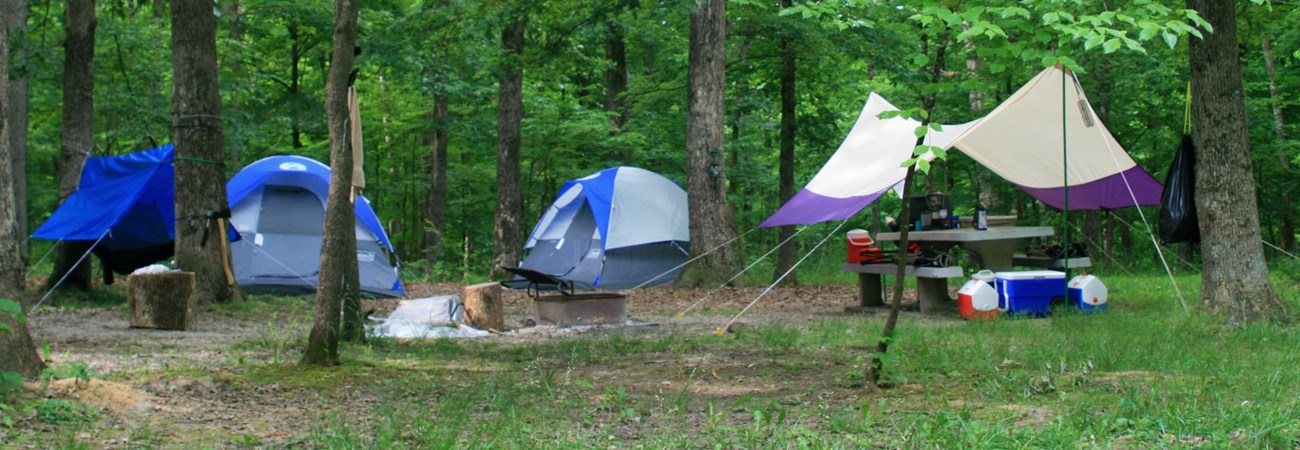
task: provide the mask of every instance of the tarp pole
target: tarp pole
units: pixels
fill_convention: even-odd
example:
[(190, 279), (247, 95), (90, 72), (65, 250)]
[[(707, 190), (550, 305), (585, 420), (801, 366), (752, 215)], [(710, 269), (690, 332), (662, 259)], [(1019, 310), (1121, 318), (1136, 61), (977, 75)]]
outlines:
[[(1148, 236), (1152, 243), (1158, 255), (1181, 305), (1186, 315), (1190, 317), (1190, 310), (1180, 289), (1174, 277), (1160, 245), (1155, 238), (1151, 227), (1144, 214), (1125, 173), (1120, 166), (1118, 158), (1115, 155), (1114, 148), (1111, 147), (1109, 140), (1103, 139), (1109, 153), (1128, 191), (1136, 209), (1147, 230)], [(1103, 133), (1101, 128), (1097, 127), (1099, 133)], [(1074, 81), (1077, 86), (1078, 82), (1077, 77)], [(1113, 218), (1118, 218), (1118, 215), (1112, 215)], [(1088, 109), (1091, 110), (1090, 104)]]
[(1068, 304), (1069, 294), (1068, 279), (1070, 272), (1071, 245), (1070, 238), (1069, 193), (1068, 152), (1068, 93), (1067, 84), (1069, 76), (1068, 68), (1062, 66), (1061, 69), (1062, 133), (1063, 177), (1064, 194), (1063, 201), (1063, 215), (1064, 219), (1063, 238), (1064, 271), (1068, 280), (1063, 289), (1063, 297)]

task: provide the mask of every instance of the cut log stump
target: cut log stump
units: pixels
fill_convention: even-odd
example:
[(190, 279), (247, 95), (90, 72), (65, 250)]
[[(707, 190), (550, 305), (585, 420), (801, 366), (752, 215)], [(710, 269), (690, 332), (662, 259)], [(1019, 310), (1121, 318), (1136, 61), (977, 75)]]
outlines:
[(136, 328), (149, 328), (171, 330), (188, 330), (194, 327), (196, 304), (194, 293), (195, 287), (195, 275), (191, 272), (167, 272), (129, 276), (127, 282), (127, 292), (130, 326)]
[(485, 330), (504, 330), (504, 310), (502, 294), (502, 287), (499, 283), (493, 282), (472, 285), (465, 287), (464, 292), (465, 322), (472, 327)]

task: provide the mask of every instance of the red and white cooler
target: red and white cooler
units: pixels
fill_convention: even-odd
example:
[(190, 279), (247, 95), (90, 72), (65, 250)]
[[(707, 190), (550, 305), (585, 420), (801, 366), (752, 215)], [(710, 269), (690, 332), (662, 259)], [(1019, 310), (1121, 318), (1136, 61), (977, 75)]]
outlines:
[(876, 246), (874, 241), (867, 230), (855, 229), (846, 233), (847, 255), (847, 262), (854, 264), (877, 263), (885, 261), (880, 247)]
[(1105, 309), (1107, 304), (1108, 289), (1097, 277), (1089, 274), (1073, 277), (1068, 284), (1070, 303), (1081, 310), (1089, 312), (1098, 312)]
[(966, 319), (994, 320), (999, 314), (998, 299), (998, 292), (994, 286), (995, 276), (993, 272), (985, 270), (972, 275), (972, 279), (963, 285), (958, 291), (958, 298), (959, 314)]

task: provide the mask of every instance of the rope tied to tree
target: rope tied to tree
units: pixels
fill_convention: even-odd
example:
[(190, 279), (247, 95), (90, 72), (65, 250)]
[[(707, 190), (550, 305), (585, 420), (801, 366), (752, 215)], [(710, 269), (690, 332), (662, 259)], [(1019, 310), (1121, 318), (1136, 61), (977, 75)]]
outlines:
[(191, 162), (204, 164), (208, 164), (220, 166), (224, 168), (225, 162), (221, 160), (215, 160), (183, 156), (174, 156), (173, 161)]

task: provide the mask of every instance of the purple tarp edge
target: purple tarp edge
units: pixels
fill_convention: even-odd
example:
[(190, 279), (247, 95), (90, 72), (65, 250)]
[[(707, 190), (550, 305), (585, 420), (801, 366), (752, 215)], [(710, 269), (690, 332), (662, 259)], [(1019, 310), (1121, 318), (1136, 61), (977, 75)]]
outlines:
[[(1069, 187), (1069, 210), (1080, 210), (1116, 209), (1136, 206), (1133, 200), (1135, 197), (1138, 205), (1147, 206), (1159, 205), (1163, 187), (1150, 175), (1139, 166), (1135, 166), (1128, 170), (1090, 182)], [(1021, 189), (1036, 199), (1057, 210), (1062, 210), (1064, 205), (1065, 188), (1031, 188), (1020, 186)], [(1133, 192), (1130, 196), (1130, 186)]]
[(845, 198), (828, 197), (813, 192), (807, 189), (803, 189), (794, 196), (775, 213), (758, 226), (764, 228), (789, 225), (803, 225), (835, 220), (845, 220), (853, 216), (884, 194), (887, 190), (868, 195)]

